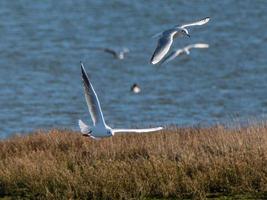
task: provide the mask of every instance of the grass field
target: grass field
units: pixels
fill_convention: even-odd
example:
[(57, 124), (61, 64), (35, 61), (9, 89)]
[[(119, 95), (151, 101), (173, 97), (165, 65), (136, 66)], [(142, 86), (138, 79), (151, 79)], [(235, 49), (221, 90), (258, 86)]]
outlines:
[(171, 128), (160, 132), (147, 134), (136, 134), (118, 135), (98, 141), (83, 137), (79, 133), (66, 130), (37, 131), (26, 136), (19, 136), (0, 141), (0, 196), (4, 199), (14, 198), (35, 199), (173, 199), (200, 199), (211, 198), (228, 199), (267, 198), (267, 124), (263, 123), (246, 127), (228, 129), (222, 126), (218, 126), (207, 128)]

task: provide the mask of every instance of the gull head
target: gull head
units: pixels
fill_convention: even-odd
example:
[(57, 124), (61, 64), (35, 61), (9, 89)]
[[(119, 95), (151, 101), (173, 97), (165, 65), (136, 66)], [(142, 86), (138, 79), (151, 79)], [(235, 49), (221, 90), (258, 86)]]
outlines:
[(181, 35), (184, 36), (190, 37), (188, 30), (184, 28), (181, 28), (180, 31)]
[(105, 127), (106, 131), (105, 129), (106, 133), (106, 137), (109, 137), (114, 136), (114, 133), (110, 127), (106, 125)]
[(184, 36), (190, 37), (189, 33), (187, 29), (182, 27), (177, 27), (175, 28), (176, 32), (174, 36), (175, 38), (179, 36), (183, 37)]
[(109, 128), (107, 131), (107, 135), (110, 137), (115, 135), (114, 134), (113, 131)]

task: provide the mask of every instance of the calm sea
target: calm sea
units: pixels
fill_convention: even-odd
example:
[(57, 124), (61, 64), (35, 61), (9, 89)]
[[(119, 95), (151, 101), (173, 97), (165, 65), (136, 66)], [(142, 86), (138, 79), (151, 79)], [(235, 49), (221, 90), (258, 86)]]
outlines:
[[(58, 1), (49, 0), (37, 1), (32, 0), (14, 1), (2, 0), (0, 4), (0, 120), (0, 137), (4, 138), (10, 134), (25, 133), (38, 129), (67, 128), (78, 130), (77, 121), (79, 117), (88, 123), (92, 123), (85, 102), (81, 81), (79, 61), (83, 61), (100, 100), (106, 122), (112, 127), (147, 127), (157, 125), (175, 125), (179, 126), (208, 125), (231, 122), (232, 120), (245, 121), (252, 119), (267, 120), (267, 0), (226, 0), (222, 1), (206, 0), (195, 1), (191, 0), (178, 0), (162, 1), (156, 0), (136, 1), (118, 0), (110, 1), (102, 0), (88, 1), (82, 0), (76, 1), (72, 0)], [(173, 45), (173, 49), (197, 42), (204, 42), (210, 44), (210, 48), (192, 50), (191, 55), (180, 57), (164, 66), (151, 66), (149, 61), (157, 43), (151, 36), (174, 25), (195, 21), (210, 15), (211, 19), (208, 25), (190, 28), (191, 38), (177, 38)], [(125, 60), (117, 60), (107, 53), (87, 49), (91, 46), (117, 48), (128, 47), (131, 51)], [(143, 91), (137, 95), (130, 92), (130, 88), (133, 83), (138, 83)]]

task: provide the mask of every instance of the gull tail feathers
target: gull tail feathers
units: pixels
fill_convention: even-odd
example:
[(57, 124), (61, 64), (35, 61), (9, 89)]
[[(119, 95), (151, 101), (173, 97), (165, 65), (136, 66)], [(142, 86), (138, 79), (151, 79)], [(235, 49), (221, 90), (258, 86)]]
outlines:
[(78, 121), (78, 122), (80, 129), (82, 133), (88, 135), (90, 131), (90, 127), (87, 125), (81, 120)]
[(81, 132), (83, 135), (83, 136), (88, 137), (89, 137), (96, 140), (100, 140), (100, 138), (93, 136), (90, 134), (90, 127), (87, 125), (81, 120), (78, 121)]

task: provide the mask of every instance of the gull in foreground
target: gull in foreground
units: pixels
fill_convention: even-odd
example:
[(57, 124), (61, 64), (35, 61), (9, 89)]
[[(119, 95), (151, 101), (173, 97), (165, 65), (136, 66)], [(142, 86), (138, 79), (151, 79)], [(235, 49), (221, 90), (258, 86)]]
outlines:
[(82, 132), (84, 136), (88, 136), (94, 139), (100, 139), (100, 138), (113, 136), (115, 134), (120, 132), (123, 133), (130, 132), (132, 133), (137, 132), (135, 133), (153, 132), (158, 131), (163, 129), (163, 127), (150, 128), (144, 129), (113, 129), (106, 125), (102, 112), (100, 105), (100, 103), (92, 85), (88, 77), (84, 67), (82, 63), (81, 62), (82, 78), (84, 87), (85, 97), (94, 126), (90, 127), (83, 122), (83, 121), (79, 120), (79, 124), (81, 131)]
[(204, 43), (195, 43), (197, 44), (193, 44), (183, 47), (185, 48), (175, 50), (165, 57), (161, 62), (161, 64), (166, 63), (172, 60), (178, 56), (184, 54), (189, 55), (190, 53), (190, 49), (195, 48), (209, 48), (209, 45)]
[(125, 54), (128, 53), (129, 53), (129, 49), (127, 48), (123, 48), (119, 51), (117, 51), (113, 49), (109, 48), (95, 47), (89, 47), (89, 49), (100, 50), (101, 50), (112, 55), (113, 55), (114, 58), (121, 60), (125, 58)]
[(157, 46), (150, 60), (151, 64), (155, 64), (159, 63), (162, 59), (168, 52), (173, 42), (173, 39), (179, 36), (186, 36), (190, 37), (188, 30), (185, 28), (187, 27), (199, 25), (203, 25), (207, 23), (211, 19), (208, 17), (205, 18), (199, 21), (188, 24), (185, 24), (181, 26), (175, 26), (172, 28), (160, 33), (157, 34), (153, 37), (159, 37)]

